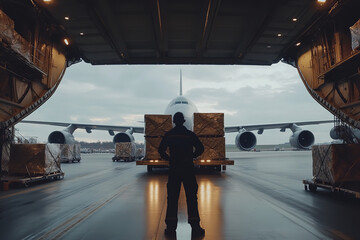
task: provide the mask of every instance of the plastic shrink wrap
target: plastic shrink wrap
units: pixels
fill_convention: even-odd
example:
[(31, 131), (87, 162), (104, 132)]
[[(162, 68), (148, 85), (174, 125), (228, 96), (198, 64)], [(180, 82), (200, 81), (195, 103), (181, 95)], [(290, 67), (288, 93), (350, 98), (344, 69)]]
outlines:
[(12, 144), (11, 146), (9, 166), (9, 175), (19, 175), (32, 177), (35, 176), (47, 175), (53, 173), (61, 172), (60, 159), (60, 152), (61, 154), (60, 144)]
[(354, 25), (350, 27), (351, 38), (352, 40), (352, 50), (354, 50), (358, 48), (359, 48), (360, 44), (360, 20), (358, 20)]
[(136, 152), (136, 144), (132, 142), (117, 142), (115, 145), (115, 156), (118, 158), (131, 158), (135, 156)]
[(80, 150), (80, 144), (61, 144), (60, 147), (61, 151), (61, 155), (60, 156), (61, 162), (79, 161), (81, 159)]
[(331, 144), (329, 145), (315, 145), (312, 147), (313, 167), (313, 175), (317, 181), (322, 181), (329, 184), (335, 184), (345, 182), (360, 182), (360, 144)]

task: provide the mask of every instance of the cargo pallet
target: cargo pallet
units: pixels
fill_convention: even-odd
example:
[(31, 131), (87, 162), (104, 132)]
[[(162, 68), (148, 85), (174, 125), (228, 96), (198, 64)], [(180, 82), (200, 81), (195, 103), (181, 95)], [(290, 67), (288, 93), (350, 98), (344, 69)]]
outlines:
[(346, 185), (342, 186), (343, 185), (336, 186), (322, 181), (312, 180), (303, 180), (304, 187), (306, 191), (314, 192), (316, 191), (318, 187), (324, 189), (332, 191), (330, 192), (346, 195), (353, 197), (357, 199), (360, 198), (360, 183), (356, 184), (351, 184), (347, 186)]
[(64, 172), (54, 172), (43, 176), (26, 177), (24, 176), (5, 176), (1, 178), (1, 182), (4, 190), (7, 190), (10, 184), (19, 184), (25, 186), (23, 187), (28, 187), (30, 184), (38, 182), (43, 182), (45, 181), (63, 179), (64, 177)]

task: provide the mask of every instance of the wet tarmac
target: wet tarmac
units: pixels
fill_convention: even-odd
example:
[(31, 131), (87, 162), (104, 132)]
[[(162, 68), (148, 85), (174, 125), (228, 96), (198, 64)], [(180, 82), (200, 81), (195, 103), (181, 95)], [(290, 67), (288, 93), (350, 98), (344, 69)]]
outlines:
[[(144, 166), (136, 166), (134, 162), (112, 162), (110, 154), (83, 154), (81, 163), (63, 164), (62, 168), (66, 177), (62, 180), (32, 186), (28, 188), (14, 189), (0, 193), (0, 240), (22, 239), (102, 239), (164, 239), (166, 200), (166, 191), (167, 171), (159, 171), (149, 174)], [(312, 177), (312, 168), (311, 151), (300, 152), (254, 152), (228, 153), (228, 157), (235, 160), (235, 165), (220, 173), (210, 172), (198, 172), (197, 177), (199, 188), (198, 198), (201, 224), (206, 230), (205, 239), (360, 239), (360, 201), (334, 195), (327, 191), (321, 189), (314, 193), (305, 191), (301, 180)], [(186, 202), (183, 190), (179, 202), (179, 222), (176, 239), (191, 239), (191, 229), (187, 223)]]

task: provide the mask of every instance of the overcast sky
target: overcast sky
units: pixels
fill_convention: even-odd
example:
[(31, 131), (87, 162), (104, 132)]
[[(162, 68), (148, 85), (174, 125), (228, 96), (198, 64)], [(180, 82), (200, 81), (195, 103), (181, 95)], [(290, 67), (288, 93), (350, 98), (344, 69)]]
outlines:
[[(118, 125), (142, 126), (144, 114), (163, 114), (168, 103), (179, 94), (179, 73), (182, 68), (183, 82), (183, 95), (193, 101), (198, 108), (199, 112), (225, 112), (225, 126), (236, 125), (277, 123), (316, 120), (332, 120), (333, 116), (313, 99), (306, 90), (296, 69), (286, 64), (281, 63), (270, 66), (244, 66), (234, 65), (228, 66), (210, 65), (142, 65), (130, 66), (126, 65), (94, 66), (84, 63), (78, 63), (68, 68), (63, 79), (54, 95), (36, 111), (25, 120), (33, 120)], [(26, 137), (36, 136), (39, 142), (46, 142), (49, 133), (62, 127), (27, 124), (20, 123), (15, 126), (18, 130), (17, 134)], [(291, 132), (288, 128), (284, 134), (278, 130), (265, 130), (261, 136), (257, 134), (258, 144), (271, 144), (288, 142)], [(74, 134), (76, 141), (112, 141), (112, 137), (105, 131), (94, 131), (89, 135), (85, 130), (77, 129)], [(302, 127), (313, 132), (315, 136), (315, 143), (330, 142), (329, 134), (332, 124), (315, 125)], [(236, 133), (226, 134), (226, 143), (234, 143)], [(142, 134), (134, 134), (136, 142), (143, 142), (144, 138)]]

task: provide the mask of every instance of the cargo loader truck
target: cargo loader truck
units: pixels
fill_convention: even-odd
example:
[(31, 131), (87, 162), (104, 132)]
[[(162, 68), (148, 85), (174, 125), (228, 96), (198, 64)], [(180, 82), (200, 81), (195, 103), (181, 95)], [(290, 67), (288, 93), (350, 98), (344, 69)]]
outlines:
[[(225, 151), (224, 122), (224, 113), (194, 113), (193, 118), (193, 130), (203, 144), (204, 146), (204, 153), (194, 161), (195, 167), (213, 169), (216, 171), (226, 170), (226, 165), (234, 165), (234, 161), (226, 158)], [(135, 165), (142, 165), (147, 166), (147, 171), (150, 172), (155, 168), (167, 168), (169, 163), (161, 158), (158, 152), (158, 148), (164, 134), (173, 128), (172, 119), (172, 115), (152, 115), (148, 114), (144, 116), (145, 124), (145, 157), (141, 160), (137, 161)]]

